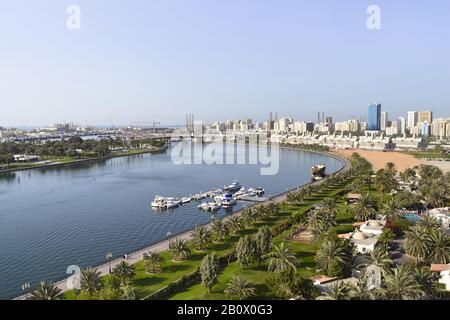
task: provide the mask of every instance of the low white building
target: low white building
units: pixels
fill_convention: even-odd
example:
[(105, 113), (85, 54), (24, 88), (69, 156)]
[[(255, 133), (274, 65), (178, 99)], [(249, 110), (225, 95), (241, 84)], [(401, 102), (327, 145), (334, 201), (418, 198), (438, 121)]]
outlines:
[(375, 246), (378, 241), (378, 237), (376, 236), (369, 236), (360, 231), (357, 231), (351, 236), (350, 241), (356, 248), (358, 252), (359, 253), (364, 254), (368, 254), (372, 252), (375, 248)]
[(450, 264), (432, 264), (430, 268), (431, 272), (438, 272), (440, 273), (440, 277), (439, 282), (440, 283), (445, 285), (445, 289), (446, 291), (450, 291)]
[(428, 212), (429, 215), (434, 218), (441, 223), (444, 228), (450, 228), (450, 208), (448, 207), (444, 207), (446, 208), (437, 208), (433, 209)]
[(361, 225), (360, 230), (363, 233), (368, 237), (373, 236), (380, 236), (383, 231), (385, 225), (385, 221), (379, 220), (370, 220)]

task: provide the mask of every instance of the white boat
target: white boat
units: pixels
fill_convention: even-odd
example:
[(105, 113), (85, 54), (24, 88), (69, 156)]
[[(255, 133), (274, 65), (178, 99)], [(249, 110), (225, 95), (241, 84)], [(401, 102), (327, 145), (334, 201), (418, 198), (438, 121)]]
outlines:
[(237, 203), (235, 199), (233, 198), (225, 198), (227, 199), (223, 199), (220, 203), (222, 206), (226, 207), (230, 207), (236, 204)]
[(167, 209), (171, 209), (179, 206), (180, 205), (180, 201), (167, 201), (166, 203), (166, 207)]
[(159, 208), (157, 209), (165, 208), (167, 203), (166, 199), (164, 197), (156, 196), (155, 197), (154, 201), (151, 202), (151, 206), (154, 208)]
[(243, 187), (235, 193), (235, 196), (240, 196), (245, 194), (246, 192), (246, 191), (245, 187)]
[(185, 204), (191, 202), (192, 199), (189, 197), (183, 197), (181, 200), (181, 204)]
[(260, 196), (264, 194), (265, 190), (263, 188), (259, 187), (253, 187), (247, 190), (248, 194), (253, 195), (255, 195)]
[(198, 208), (205, 211), (214, 212), (220, 209), (221, 208), (221, 204), (214, 202), (204, 202), (198, 206)]
[(236, 179), (231, 185), (224, 187), (224, 190), (234, 192), (240, 190), (242, 187)]

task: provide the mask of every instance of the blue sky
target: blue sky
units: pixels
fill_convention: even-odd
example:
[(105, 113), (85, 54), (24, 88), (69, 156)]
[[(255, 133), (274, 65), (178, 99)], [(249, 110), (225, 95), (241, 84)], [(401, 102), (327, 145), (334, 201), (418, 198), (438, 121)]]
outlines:
[[(70, 121), (85, 124), (130, 124), (136, 121), (156, 120), (166, 124), (184, 123), (185, 113), (194, 113), (198, 120), (208, 121), (219, 119), (251, 117), (263, 121), (271, 111), (298, 119), (315, 120), (319, 110), (340, 120), (353, 116), (365, 116), (368, 102), (379, 101), (390, 114), (397, 116), (415, 109), (433, 109), (436, 116), (449, 116), (450, 50), (450, 1), (378, 0), (317, 0), (313, 1), (289, 0), (134, 0), (127, 1), (101, 0), (70, 0), (10, 1), (0, 0), (0, 125), (41, 125), (64, 121)], [(366, 8), (374, 3), (381, 8), (381, 31), (371, 31), (366, 28)], [(71, 31), (66, 28), (67, 5), (78, 4), (82, 13), (80, 31)]]

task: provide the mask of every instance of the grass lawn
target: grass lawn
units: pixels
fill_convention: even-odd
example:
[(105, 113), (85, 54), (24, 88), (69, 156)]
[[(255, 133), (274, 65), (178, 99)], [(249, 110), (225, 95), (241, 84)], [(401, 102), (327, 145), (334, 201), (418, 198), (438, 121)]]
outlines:
[(408, 154), (412, 155), (417, 158), (424, 159), (441, 159), (439, 158), (449, 159), (450, 157), (450, 155), (448, 154), (443, 154), (439, 152), (431, 151), (417, 151), (415, 152), (405, 152)]
[[(314, 194), (305, 200), (301, 205), (287, 206), (275, 216), (266, 219), (262, 222), (255, 223), (252, 227), (246, 228), (238, 232), (238, 234), (229, 236), (223, 243), (213, 243), (208, 246), (207, 252), (200, 253), (193, 251), (191, 255), (187, 260), (180, 262), (173, 262), (168, 252), (162, 252), (161, 256), (165, 259), (162, 265), (162, 272), (157, 274), (147, 274), (144, 269), (144, 261), (134, 264), (136, 273), (133, 283), (136, 288), (138, 298), (142, 299), (197, 269), (200, 265), (202, 259), (207, 253), (214, 252), (219, 256), (223, 256), (232, 251), (241, 235), (254, 235), (262, 225), (267, 225), (272, 228), (290, 218), (294, 214), (302, 214), (324, 199), (339, 194), (346, 185), (342, 184), (330, 187), (318, 194)], [(232, 263), (221, 272), (218, 283), (211, 294), (199, 284), (191, 286), (171, 297), (171, 299), (231, 299), (223, 294), (224, 288), (233, 275), (243, 274), (256, 286), (257, 298), (263, 299), (272, 298), (265, 282), (273, 274), (267, 271), (267, 265), (263, 264), (260, 270), (255, 262), (244, 270), (236, 263)], [(299, 271), (303, 277), (308, 278), (316, 274), (314, 258), (317, 248), (315, 244), (295, 242), (286, 240), (293, 230), (288, 229), (273, 240), (275, 244), (285, 241), (298, 260), (300, 266)], [(353, 231), (352, 225), (353, 221), (343, 196), (337, 198), (339, 211), (337, 233)], [(64, 299), (77, 299), (71, 290), (64, 294)]]

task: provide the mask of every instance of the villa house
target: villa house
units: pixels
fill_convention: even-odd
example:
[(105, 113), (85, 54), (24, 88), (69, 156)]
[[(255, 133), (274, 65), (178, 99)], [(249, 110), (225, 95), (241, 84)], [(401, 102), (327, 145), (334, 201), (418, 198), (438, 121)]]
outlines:
[(370, 236), (378, 236), (382, 233), (385, 226), (385, 221), (379, 220), (371, 220), (366, 222), (360, 226), (360, 231), (364, 233), (365, 235)]
[(372, 252), (375, 248), (375, 246), (378, 240), (378, 236), (371, 236), (367, 235), (361, 231), (357, 230), (359, 231), (354, 232), (350, 239), (350, 241), (356, 248), (358, 252), (359, 253), (364, 254), (368, 254)]
[(448, 207), (444, 207), (446, 208), (436, 208), (429, 211), (428, 214), (434, 218), (441, 223), (444, 228), (450, 228), (450, 208)]
[(438, 272), (440, 273), (440, 277), (439, 282), (440, 283), (445, 285), (445, 289), (446, 291), (450, 291), (450, 264), (432, 264), (430, 268), (431, 272)]

